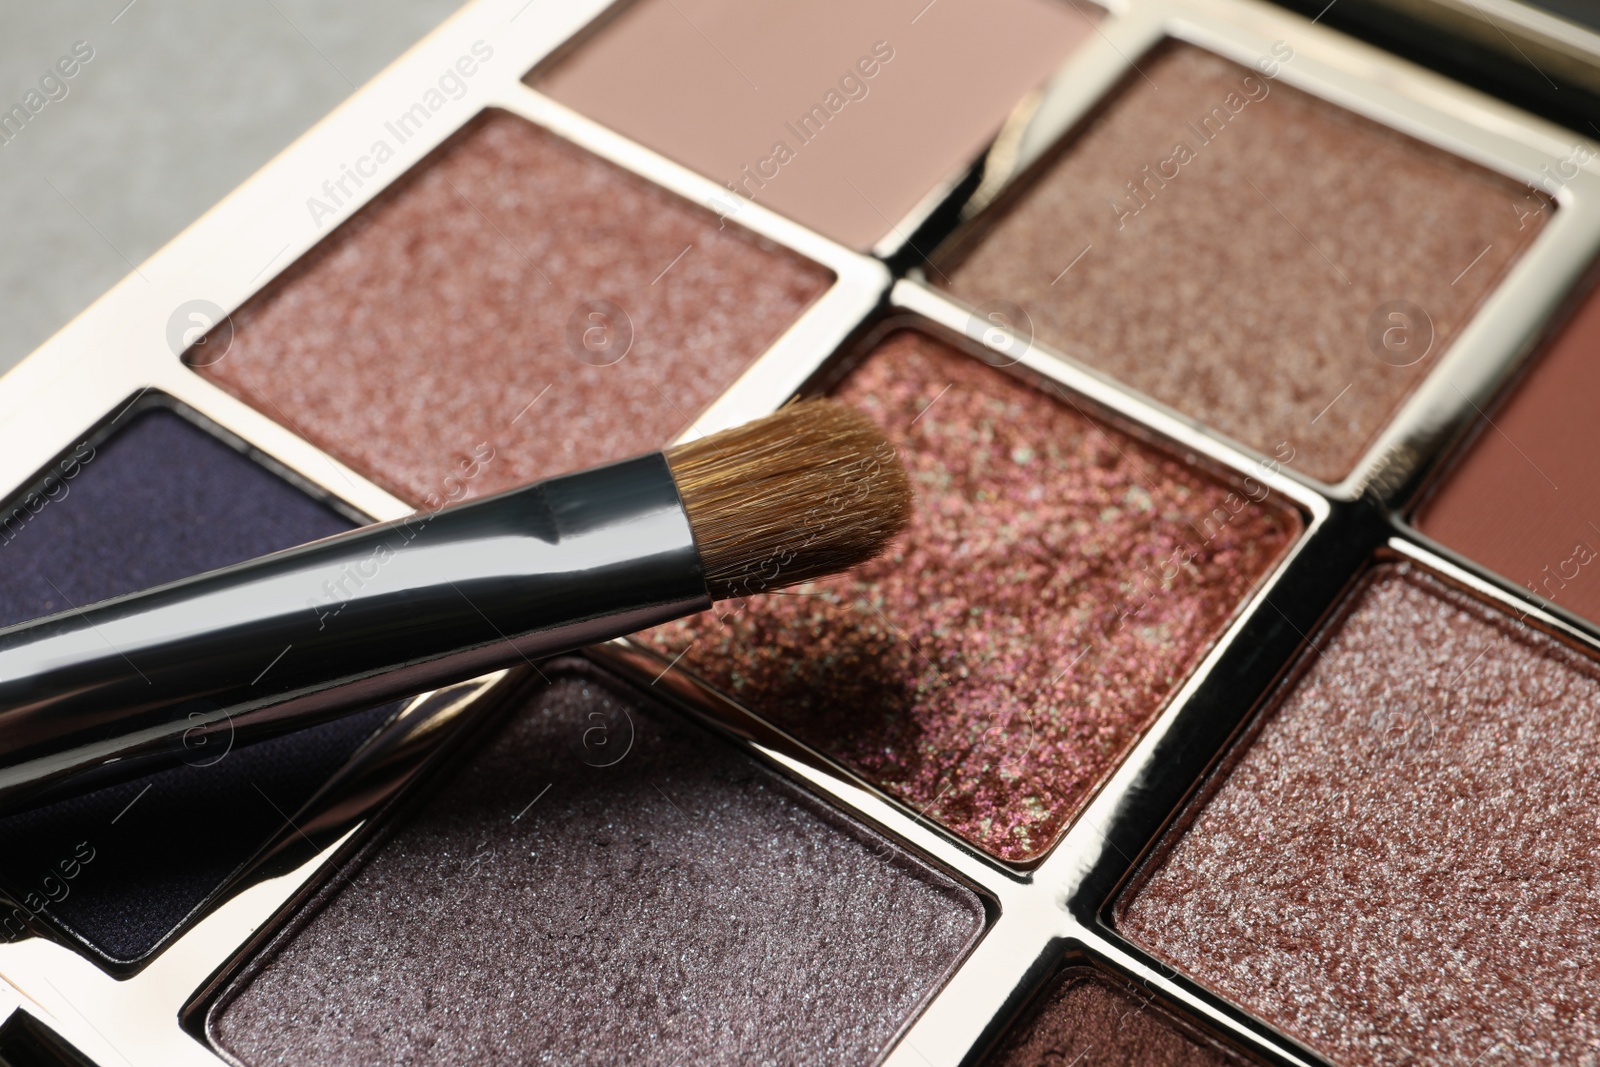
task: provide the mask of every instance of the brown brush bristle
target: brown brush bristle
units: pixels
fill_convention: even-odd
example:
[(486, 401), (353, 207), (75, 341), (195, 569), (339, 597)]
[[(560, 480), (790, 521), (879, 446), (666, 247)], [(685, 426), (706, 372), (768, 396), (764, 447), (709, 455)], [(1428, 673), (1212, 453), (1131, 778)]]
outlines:
[(912, 497), (910, 483), (891, 445), (870, 418), (833, 400), (812, 400), (795, 403), (770, 416), (673, 447), (666, 454), (681, 495), (713, 597), (720, 600), (764, 592), (844, 570), (875, 557), (910, 520)]

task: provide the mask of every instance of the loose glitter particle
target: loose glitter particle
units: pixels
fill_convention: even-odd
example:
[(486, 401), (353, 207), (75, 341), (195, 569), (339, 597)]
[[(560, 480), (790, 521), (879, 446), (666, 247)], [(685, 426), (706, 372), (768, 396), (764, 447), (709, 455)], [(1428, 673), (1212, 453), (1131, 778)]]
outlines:
[(1193, 1067), (1226, 1067), (1244, 1062), (1211, 1042), (1186, 1032), (1146, 994), (1140, 994), (1082, 967), (1063, 976), (1020, 1021), (987, 1064), (991, 1067)]
[(282, 936), (214, 1009), (210, 1030), (223, 1049), (250, 1065), (490, 1064), (873, 1064), (981, 934), (985, 911), (975, 895), (699, 729), (663, 711), (594, 667), (571, 659), (543, 665), (551, 681), (422, 811), (332, 888), (304, 927)]
[(1223, 484), (1148, 446), (1086, 419), (1067, 402), (917, 333), (901, 332), (886, 340), (833, 394), (879, 421), (906, 463), (918, 498), (912, 526), (882, 559), (846, 575), (655, 629), (645, 639), (681, 666), (1002, 860), (1027, 861), (1046, 853), (1093, 790), (1147, 726), (1299, 531), (1298, 516), (1282, 508), (1257, 506)]
[(1118, 925), (1128, 938), (1344, 1067), (1426, 1064), (1466, 1067), (1600, 1062), (1600, 842), (1600, 671), (1586, 658), (1407, 565), (1381, 566), (1354, 595), (1344, 620), (1318, 641), (1321, 652), (1130, 902)]
[(222, 358), (197, 368), (212, 381), (414, 505), (468, 498), (663, 447), (828, 288), (830, 273), (515, 116), (491, 111), (464, 128), (232, 316), (233, 339)]

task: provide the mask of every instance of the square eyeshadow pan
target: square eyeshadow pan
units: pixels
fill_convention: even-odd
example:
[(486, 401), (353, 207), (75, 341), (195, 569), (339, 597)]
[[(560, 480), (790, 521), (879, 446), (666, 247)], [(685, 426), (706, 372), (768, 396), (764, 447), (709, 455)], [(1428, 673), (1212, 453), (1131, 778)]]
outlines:
[(868, 250), (889, 234), (905, 240), (895, 226), (940, 185), (974, 161), (1018, 102), (1047, 79), (1066, 56), (1091, 34), (1102, 10), (1079, 0), (919, 0), (815, 0), (802, 4), (750, 4), (711, 0), (638, 0), (611, 14), (590, 37), (529, 79), (538, 90), (730, 188), (726, 204), (736, 210), (735, 195), (761, 203), (853, 248)]
[(1477, 426), (1477, 437), (1420, 509), (1416, 522), (1421, 532), (1510, 579), (1535, 595), (1600, 624), (1600, 425), (1592, 415), (1600, 385), (1600, 289), (1591, 289), (1569, 321), (1559, 330), (1522, 383)]
[(197, 348), (188, 357), (211, 380), (413, 505), (488, 493), (661, 447), (675, 437), (830, 285), (830, 272), (745, 231), (516, 116), (490, 111), (469, 124), (232, 315), (234, 337), (224, 352)]
[(1319, 636), (1303, 673), (1122, 907), (1118, 926), (1132, 941), (1344, 1067), (1421, 1063), (1477, 1067), (1585, 1062), (1600, 1046), (1600, 982), (1586, 962), (1600, 957), (1600, 781), (1591, 771), (1600, 758), (1600, 675), (1590, 659), (1409, 565), (1381, 565), (1356, 589), (1337, 624)]
[(1045, 1064), (1066, 1067), (1230, 1067), (1246, 1062), (1212, 1042), (1190, 1033), (1146, 994), (1137, 993), (1092, 970), (1079, 967), (1066, 972), (1041, 995), (986, 1062), (987, 1067), (1038, 1067)]
[(1034, 387), (917, 332), (904, 330), (885, 339), (832, 393), (883, 426), (911, 474), (917, 500), (912, 526), (884, 557), (847, 575), (658, 628), (645, 639), (682, 667), (984, 850), (1008, 861), (1041, 857), (1206, 651), (1299, 532), (1299, 516), (1274, 504), (1262, 506), (1220, 481), (1083, 415), (1066, 393)]
[[(24, 913), (34, 912), (118, 964), (141, 961), (202, 906), (397, 709), (390, 705), (247, 746), (195, 751), (183, 765), (0, 817), (0, 881)], [(56, 466), (40, 491), (12, 506), (0, 545), (0, 625), (9, 625), (174, 580), (343, 531), (351, 522), (169, 410), (134, 410), (111, 435), (87, 438)], [(313, 855), (312, 845), (292, 840), (288, 847)], [(7, 929), (14, 937), (21, 925), (14, 913)]]
[(246, 1065), (307, 1064), (545, 1062), (569, 1064), (873, 1062), (982, 933), (985, 909), (975, 895), (799, 791), (751, 760), (580, 660), (546, 663), (548, 680), (486, 747), (409, 821), (333, 882), (306, 919), (250, 966), (213, 1011), (210, 1028), (216, 1044)]
[(1551, 212), (1526, 212), (1527, 187), (1198, 48), (1169, 42), (1142, 59), (1122, 89), (1025, 182), (957, 258), (941, 263), (934, 280), (968, 303), (1010, 300), (1025, 310), (1037, 338), (1264, 454), (1295, 455), (1292, 466), (1327, 483), (1340, 481), (1536, 236)]

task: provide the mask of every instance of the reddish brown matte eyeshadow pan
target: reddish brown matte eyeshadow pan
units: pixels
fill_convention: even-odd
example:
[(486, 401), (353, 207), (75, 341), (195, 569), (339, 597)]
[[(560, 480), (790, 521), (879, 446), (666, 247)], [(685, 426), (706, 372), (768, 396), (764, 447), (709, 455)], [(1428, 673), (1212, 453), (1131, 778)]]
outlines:
[(201, 370), (213, 381), (413, 504), (486, 493), (659, 447), (675, 436), (828, 287), (830, 273), (697, 208), (517, 117), (491, 111), (470, 124), (233, 316), (234, 338), (224, 357)]
[(1344, 1067), (1423, 1064), (1468, 1067), (1594, 1062), (1600, 1044), (1600, 799), (1600, 675), (1589, 659), (1404, 565), (1382, 566), (1355, 592), (1342, 621), (1316, 639), (1320, 652), (1127, 906), (1120, 929), (1149, 951)]
[(1294, 449), (1296, 468), (1329, 482), (1341, 479), (1535, 236), (1550, 213), (1526, 211), (1527, 188), (1197, 48), (1170, 44), (1140, 62), (1141, 73), (1023, 190), (960, 264), (944, 266), (952, 293), (974, 304), (1004, 298), (1025, 308), (1040, 339), (1266, 454)]
[(1600, 392), (1600, 289), (1590, 293), (1523, 382), (1492, 418), (1417, 518), (1422, 532), (1520, 584), (1532, 592), (1593, 621), (1600, 621), (1600, 426), (1593, 414), (1594, 399)]
[(1147, 996), (1138, 995), (1089, 970), (1076, 970), (1061, 977), (1017, 1025), (988, 1062), (988, 1067), (1037, 1067), (1044, 1064), (1065, 1067), (1224, 1067), (1244, 1062), (1214, 1045), (1187, 1033)]
[(1007, 860), (1025, 861), (1044, 853), (1205, 652), (1299, 530), (1295, 514), (1258, 505), (1177, 460), (1084, 418), (1070, 401), (1040, 390), (915, 332), (900, 332), (882, 343), (834, 392), (882, 424), (910, 470), (918, 500), (911, 529), (884, 558), (848, 575), (652, 631), (648, 640), (681, 665), (987, 852)]

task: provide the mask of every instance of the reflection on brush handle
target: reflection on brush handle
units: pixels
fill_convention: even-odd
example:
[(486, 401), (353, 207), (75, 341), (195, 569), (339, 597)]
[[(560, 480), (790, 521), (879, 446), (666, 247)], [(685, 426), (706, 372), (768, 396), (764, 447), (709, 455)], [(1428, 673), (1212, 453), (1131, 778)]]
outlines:
[(149, 770), (166, 762), (206, 763), (237, 740), (267, 736), (336, 715), (620, 635), (710, 607), (699, 556), (666, 458), (656, 454), (534, 484), (505, 494), (358, 530), (160, 587), (0, 630), (0, 808)]

